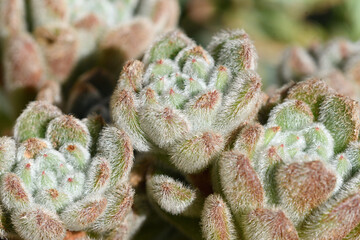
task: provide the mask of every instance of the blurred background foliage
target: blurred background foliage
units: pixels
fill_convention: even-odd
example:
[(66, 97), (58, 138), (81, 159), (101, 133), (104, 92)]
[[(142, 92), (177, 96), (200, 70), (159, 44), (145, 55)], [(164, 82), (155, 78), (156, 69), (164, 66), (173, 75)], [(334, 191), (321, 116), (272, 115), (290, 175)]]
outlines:
[(191, 37), (201, 44), (206, 45), (214, 33), (224, 28), (243, 28), (253, 40), (258, 51), (259, 57), (259, 66), (258, 70), (263, 79), (265, 90), (277, 84), (277, 79), (276, 66), (279, 62), (285, 48), (291, 45), (309, 46), (326, 41), (335, 37), (344, 37), (354, 41), (359, 39), (360, 35), (360, 0), (181, 0), (182, 9), (183, 9), (180, 22), (180, 27)]

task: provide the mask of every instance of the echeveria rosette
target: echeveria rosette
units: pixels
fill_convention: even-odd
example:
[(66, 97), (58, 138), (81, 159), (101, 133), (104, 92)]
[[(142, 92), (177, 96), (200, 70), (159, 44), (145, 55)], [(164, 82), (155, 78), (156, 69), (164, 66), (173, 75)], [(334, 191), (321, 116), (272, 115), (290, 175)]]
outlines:
[(135, 61), (128, 62), (124, 67), (111, 101), (111, 115), (116, 126), (125, 130), (131, 139), (136, 150), (143, 152), (159, 151), (170, 155), (169, 161), (184, 173), (197, 173), (206, 169), (217, 155), (223, 149), (228, 136), (241, 124), (252, 119), (255, 115), (262, 99), (261, 84), (261, 79), (255, 71), (257, 58), (255, 48), (248, 36), (242, 29), (237, 31), (224, 31), (214, 37), (207, 50), (197, 45), (180, 31), (171, 32), (159, 38), (145, 54), (143, 62)]
[(134, 192), (129, 183), (128, 177), (133, 161), (133, 152), (130, 140), (126, 133), (114, 127), (103, 125), (99, 118), (93, 117), (81, 121), (70, 115), (63, 115), (59, 109), (49, 103), (38, 101), (30, 103), (17, 120), (14, 130), (14, 138), (6, 137), (0, 138), (0, 166), (1, 170), (0, 191), (3, 224), (1, 233), (1, 237), (29, 239), (62, 239), (71, 235), (70, 231), (82, 232), (85, 240), (87, 233), (93, 239), (106, 239), (120, 226), (131, 229), (131, 221), (127, 220), (131, 210)]
[[(234, 142), (233, 147), (223, 152), (213, 169), (213, 185), (216, 193), (220, 195), (227, 204), (232, 213), (232, 218), (228, 218), (228, 225), (235, 229), (241, 239), (341, 239), (357, 234), (357, 226), (360, 222), (358, 215), (360, 208), (357, 204), (359, 191), (357, 186), (359, 177), (358, 153), (359, 149), (358, 138), (360, 126), (359, 116), (360, 108), (357, 102), (334, 92), (323, 81), (311, 79), (300, 83), (290, 88), (285, 99), (271, 110), (267, 124), (263, 126), (257, 123), (249, 123), (243, 127)], [(222, 225), (218, 224), (210, 227), (210, 214), (202, 216), (203, 236), (209, 232), (222, 231)], [(236, 239), (236, 237), (223, 238), (219, 235), (205, 239)], [(212, 208), (203, 209), (204, 215)], [(229, 226), (228, 235), (233, 232)], [(224, 214), (229, 210), (223, 209)], [(222, 209), (220, 205), (216, 211)]]

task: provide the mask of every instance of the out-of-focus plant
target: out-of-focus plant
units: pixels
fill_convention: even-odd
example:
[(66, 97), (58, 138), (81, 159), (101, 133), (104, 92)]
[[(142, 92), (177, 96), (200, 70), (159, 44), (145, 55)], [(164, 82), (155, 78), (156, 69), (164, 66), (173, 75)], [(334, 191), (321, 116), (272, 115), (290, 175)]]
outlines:
[(360, 42), (352, 42), (343, 38), (339, 38), (323, 44), (312, 45), (307, 49), (298, 46), (290, 47), (284, 52), (281, 63), (278, 69), (280, 84), (284, 84), (292, 82), (297, 82), (305, 80), (310, 77), (320, 78), (329, 84), (334, 89), (340, 93), (360, 101)]

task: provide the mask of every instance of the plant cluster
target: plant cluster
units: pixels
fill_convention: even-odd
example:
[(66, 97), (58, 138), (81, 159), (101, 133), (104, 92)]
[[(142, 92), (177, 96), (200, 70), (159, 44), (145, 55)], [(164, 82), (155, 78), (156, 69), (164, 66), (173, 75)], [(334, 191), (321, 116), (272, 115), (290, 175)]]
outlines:
[[(144, 57), (143, 62), (131, 61), (126, 64), (121, 74), (111, 102), (111, 111), (115, 125), (126, 132), (139, 152), (133, 174), (142, 180), (145, 186), (137, 185), (137, 191), (145, 195), (150, 207), (160, 216), (192, 239), (242, 239), (247, 240), (264, 239), (355, 239), (359, 237), (360, 209), (359, 175), (360, 145), (358, 141), (360, 126), (360, 107), (356, 101), (336, 93), (321, 80), (311, 79), (299, 83), (287, 90), (279, 101), (272, 104), (269, 115), (262, 118), (266, 124), (256, 122), (260, 107), (270, 108), (265, 102), (261, 88), (261, 80), (255, 71), (257, 56), (252, 42), (243, 30), (230, 32), (226, 31), (214, 36), (206, 51), (180, 32), (172, 32), (155, 41)], [(142, 166), (150, 166), (141, 171)]]
[[(180, 31), (171, 31), (158, 38), (146, 52), (142, 61), (130, 59), (123, 67), (110, 101), (110, 113), (113, 125), (105, 125), (101, 117), (91, 116), (80, 120), (70, 115), (65, 115), (48, 101), (32, 101), (16, 121), (13, 137), (0, 137), (0, 237), (12, 239), (38, 240), (63, 239), (130, 239), (145, 230), (141, 226), (152, 220), (152, 213), (191, 239), (222, 240), (232, 239), (253, 240), (311, 240), (360, 239), (360, 105), (354, 100), (338, 93), (332, 82), (333, 75), (347, 76), (352, 87), (358, 80), (359, 48), (357, 43), (338, 41), (309, 50), (294, 48), (288, 51), (280, 68), (282, 79), (287, 82), (296, 81), (271, 98), (261, 91), (261, 79), (256, 71), (258, 56), (253, 43), (244, 30), (221, 31), (213, 37), (205, 50)], [(78, 61), (100, 47), (99, 59), (115, 74), (122, 60), (139, 55), (157, 33), (173, 25), (172, 11), (163, 11), (171, 1), (153, 0), (141, 6), (138, 12), (146, 12), (147, 19), (138, 19), (122, 25), (117, 25), (133, 16), (137, 1), (58, 1), (27, 1), (27, 14), (31, 24), (25, 27), (25, 2), (4, 0), (0, 2), (1, 19), (0, 35), (3, 43), (5, 82), (10, 89), (21, 86), (43, 86), (44, 80), (60, 83), (66, 80)], [(81, 77), (81, 83), (69, 100), (69, 109), (75, 105), (81, 110), (86, 102), (98, 103), (111, 89), (98, 83), (98, 79), (112, 79), (106, 71), (94, 70)], [(54, 96), (50, 86), (38, 96), (47, 100)], [(159, 236), (150, 231), (149, 236), (154, 240)], [(86, 96), (85, 102), (80, 102), (77, 96)], [(35, 38), (25, 30), (30, 26)]]

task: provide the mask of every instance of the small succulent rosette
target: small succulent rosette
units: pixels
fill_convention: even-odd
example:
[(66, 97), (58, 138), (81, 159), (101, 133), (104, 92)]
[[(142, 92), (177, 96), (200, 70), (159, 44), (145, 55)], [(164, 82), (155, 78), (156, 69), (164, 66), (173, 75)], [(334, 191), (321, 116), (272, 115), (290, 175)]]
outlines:
[(132, 214), (132, 207), (134, 192), (128, 181), (129, 172), (133, 163), (133, 152), (130, 140), (126, 133), (114, 127), (105, 126), (101, 118), (91, 117), (81, 120), (69, 115), (63, 115), (58, 108), (46, 102), (37, 101), (29, 104), (17, 120), (14, 130), (14, 138), (8, 137), (0, 137), (0, 166), (1, 178), (0, 182), (1, 216), (1, 237), (13, 239), (42, 240), (64, 239), (71, 236), (73, 231), (83, 234), (83, 239), (127, 239), (110, 237), (117, 233), (119, 226), (130, 229), (132, 224), (128, 217)]
[(223, 148), (227, 138), (240, 124), (255, 117), (262, 101), (261, 80), (255, 70), (257, 62), (257, 56), (255, 48), (248, 36), (242, 29), (237, 31), (224, 31), (215, 36), (206, 50), (196, 44), (180, 31), (171, 32), (159, 38), (146, 53), (143, 62), (137, 61), (129, 61), (124, 67), (120, 75), (117, 86), (110, 103), (111, 115), (115, 125), (127, 132), (134, 145), (135, 149), (142, 152), (161, 151), (170, 155), (169, 161), (185, 173), (192, 173), (199, 172), (208, 167), (213, 159)]

